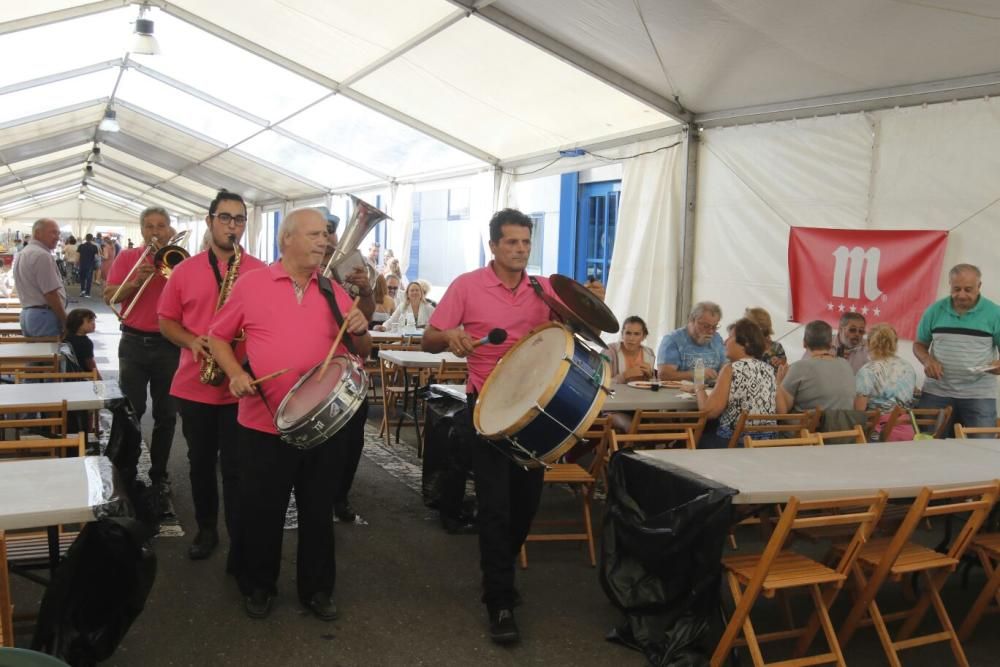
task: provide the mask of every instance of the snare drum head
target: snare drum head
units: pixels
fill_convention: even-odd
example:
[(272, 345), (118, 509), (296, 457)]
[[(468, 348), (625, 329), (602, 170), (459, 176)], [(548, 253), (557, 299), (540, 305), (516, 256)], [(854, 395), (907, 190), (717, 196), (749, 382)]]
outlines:
[(281, 417), (283, 421), (290, 424), (308, 416), (319, 405), (327, 399), (336, 389), (346, 374), (348, 367), (348, 360), (342, 356), (337, 356), (332, 359), (322, 379), (318, 379), (319, 373), (319, 366), (314, 368), (295, 386), (287, 397), (281, 412)]
[(561, 366), (567, 363), (564, 358), (573, 345), (571, 334), (559, 325), (549, 324), (531, 332), (506, 354), (491, 374), (479, 398), (476, 412), (478, 417), (477, 429), (486, 436), (506, 433), (532, 409), (562, 379)]

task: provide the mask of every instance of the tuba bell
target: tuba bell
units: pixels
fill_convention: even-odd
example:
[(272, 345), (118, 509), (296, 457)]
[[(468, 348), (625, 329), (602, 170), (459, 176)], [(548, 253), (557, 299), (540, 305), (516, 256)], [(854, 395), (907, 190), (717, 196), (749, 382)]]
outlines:
[(357, 295), (357, 288), (346, 282), (347, 277), (358, 267), (364, 267), (367, 271), (369, 283), (373, 286), (378, 276), (378, 270), (368, 262), (359, 249), (362, 241), (381, 221), (391, 219), (388, 215), (353, 195), (349, 195), (353, 203), (353, 211), (350, 219), (338, 239), (337, 246), (323, 271), (324, 276), (331, 277), (343, 286), (353, 296)]

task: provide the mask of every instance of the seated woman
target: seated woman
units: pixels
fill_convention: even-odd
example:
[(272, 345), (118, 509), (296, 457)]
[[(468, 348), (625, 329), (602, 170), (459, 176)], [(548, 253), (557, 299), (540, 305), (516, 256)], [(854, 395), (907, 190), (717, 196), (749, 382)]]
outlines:
[(733, 430), (742, 411), (775, 414), (777, 385), (774, 371), (768, 362), (760, 360), (765, 351), (765, 339), (759, 326), (747, 318), (742, 318), (728, 327), (729, 334), (725, 342), (726, 357), (731, 361), (721, 369), (714, 391), (709, 396), (703, 384), (696, 385), (695, 390), (699, 410), (704, 410), (710, 420), (698, 444), (698, 448), (725, 448), (733, 434)]
[(787, 363), (787, 357), (783, 346), (778, 342), (771, 340), (774, 334), (771, 317), (768, 312), (764, 308), (756, 307), (745, 308), (744, 316), (749, 319), (760, 327), (764, 336), (765, 344), (765, 351), (761, 360), (770, 363), (775, 369)]
[(373, 323), (379, 323), (383, 322), (389, 318), (396, 308), (394, 299), (388, 295), (387, 284), (386, 279), (381, 274), (376, 277), (375, 283), (372, 288), (375, 307), (371, 318)]
[[(642, 344), (648, 335), (648, 328), (643, 319), (637, 316), (628, 316), (622, 326), (621, 341), (608, 344), (608, 355), (613, 383), (622, 384), (632, 381), (652, 379), (655, 367), (655, 352), (650, 348)], [(620, 433), (625, 433), (630, 429), (633, 412), (610, 412), (606, 414), (611, 418), (613, 428)]]
[(908, 419), (900, 420), (891, 432), (882, 436), (881, 432), (893, 408), (899, 406), (907, 409), (913, 407), (917, 380), (916, 372), (910, 363), (897, 356), (898, 335), (890, 324), (878, 324), (868, 332), (868, 354), (870, 360), (860, 368), (855, 378), (857, 395), (854, 400), (854, 409), (859, 410), (878, 409), (883, 413), (875, 429), (879, 441), (907, 441), (913, 439), (914, 431)]
[(403, 329), (412, 328), (425, 328), (435, 308), (426, 300), (426, 293), (422, 281), (412, 281), (406, 289), (406, 300), (398, 306), (391, 316), (378, 329), (384, 331), (397, 324)]

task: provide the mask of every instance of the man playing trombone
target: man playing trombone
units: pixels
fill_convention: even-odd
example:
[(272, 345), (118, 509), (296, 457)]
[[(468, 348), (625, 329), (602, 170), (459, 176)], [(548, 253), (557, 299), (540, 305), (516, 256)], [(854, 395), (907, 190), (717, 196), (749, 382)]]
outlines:
[(122, 335), (119, 347), (119, 380), (123, 393), (133, 406), (140, 421), (146, 409), (147, 385), (152, 399), (152, 412), (154, 423), (150, 445), (151, 466), (149, 476), (159, 492), (161, 513), (171, 513), (167, 467), (176, 421), (176, 403), (168, 391), (179, 362), (179, 349), (160, 333), (156, 306), (167, 280), (154, 267), (154, 254), (160, 249), (168, 247), (172, 232), (168, 213), (162, 207), (149, 207), (140, 214), (140, 226), (144, 246), (125, 250), (118, 255), (111, 268), (103, 295), (113, 310), (119, 308)]

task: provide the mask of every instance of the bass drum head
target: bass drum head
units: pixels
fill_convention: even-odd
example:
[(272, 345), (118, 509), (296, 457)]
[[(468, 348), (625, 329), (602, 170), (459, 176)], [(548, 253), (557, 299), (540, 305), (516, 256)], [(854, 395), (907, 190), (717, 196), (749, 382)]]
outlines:
[(564, 358), (573, 347), (572, 335), (558, 324), (548, 323), (530, 332), (505, 354), (488, 378), (479, 397), (474, 415), (477, 429), (484, 437), (495, 438), (513, 434), (522, 427), (524, 419), (535, 412), (536, 404), (544, 404), (543, 400), (562, 380), (566, 372), (559, 369), (567, 363)]
[(323, 377), (319, 378), (319, 366), (314, 367), (293, 387), (283, 401), (277, 413), (276, 425), (279, 431), (290, 427), (313, 414), (326, 403), (328, 399), (335, 391), (347, 372), (348, 360), (340, 355), (332, 359)]

